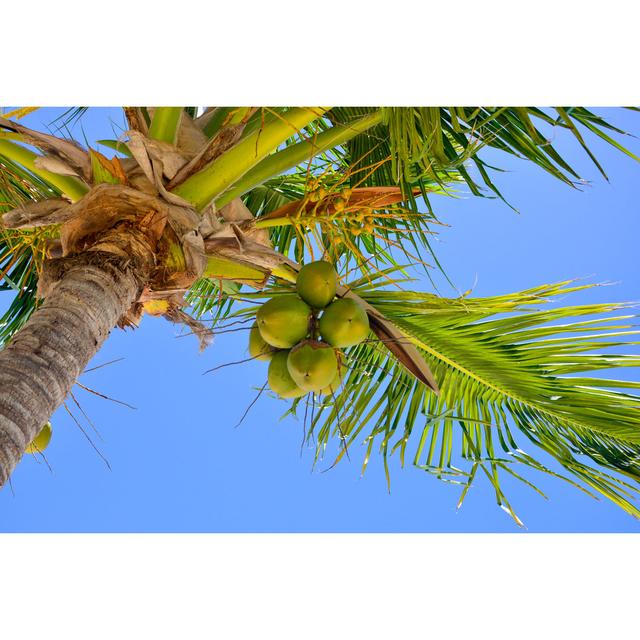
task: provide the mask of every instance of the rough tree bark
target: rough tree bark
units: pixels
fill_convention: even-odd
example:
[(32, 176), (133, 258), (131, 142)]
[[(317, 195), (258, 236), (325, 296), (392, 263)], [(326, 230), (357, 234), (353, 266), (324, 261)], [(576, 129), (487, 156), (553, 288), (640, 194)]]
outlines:
[(91, 251), (61, 260), (60, 280), (53, 282), (43, 304), (7, 346), (0, 353), (0, 487), (6, 482), (28, 445), (51, 415), (62, 403), (78, 377), (120, 319), (138, 298), (142, 289), (143, 279), (140, 267), (129, 259), (102, 251)]

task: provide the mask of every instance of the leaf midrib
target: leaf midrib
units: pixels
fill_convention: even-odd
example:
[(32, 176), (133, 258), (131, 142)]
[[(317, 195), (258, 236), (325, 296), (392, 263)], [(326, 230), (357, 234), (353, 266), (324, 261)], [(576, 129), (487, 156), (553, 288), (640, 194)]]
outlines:
[(427, 345), (421, 340), (403, 330), (402, 328), (398, 327), (415, 346), (419, 347), (434, 357), (454, 368), (488, 388), (500, 394), (505, 397), (518, 402), (524, 406), (534, 409), (563, 422), (568, 423), (579, 428), (605, 435), (626, 442), (633, 444), (638, 444), (638, 442), (621, 436), (617, 434), (585, 424), (574, 419), (561, 415), (536, 402), (522, 398), (519, 394), (506, 390), (499, 386), (485, 379), (434, 348)]

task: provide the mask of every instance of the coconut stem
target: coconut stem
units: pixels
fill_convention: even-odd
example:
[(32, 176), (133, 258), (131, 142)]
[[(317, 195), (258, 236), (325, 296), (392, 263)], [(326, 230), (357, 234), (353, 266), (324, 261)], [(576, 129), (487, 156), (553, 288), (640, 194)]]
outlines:
[(318, 319), (319, 311), (313, 310), (309, 322), (309, 331), (311, 339), (314, 341), (318, 339), (319, 332), (318, 329)]

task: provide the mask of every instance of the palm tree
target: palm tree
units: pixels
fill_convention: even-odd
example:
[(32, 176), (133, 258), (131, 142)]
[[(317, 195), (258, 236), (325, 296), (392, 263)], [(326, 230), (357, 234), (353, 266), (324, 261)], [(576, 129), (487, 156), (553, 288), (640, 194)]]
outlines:
[[(633, 335), (626, 303), (537, 308), (545, 303), (589, 286), (565, 281), (492, 298), (446, 297), (407, 289), (411, 268), (439, 263), (429, 239), (439, 223), (430, 203), (433, 194), (448, 195), (465, 184), (474, 196), (503, 198), (483, 157), (485, 146), (522, 157), (571, 187), (580, 178), (544, 134), (552, 126), (568, 131), (605, 175), (584, 137), (596, 136), (631, 156), (611, 135), (624, 133), (584, 107), (476, 107), (382, 108), (124, 107), (128, 130), (117, 140), (99, 141), (114, 152), (110, 158), (77, 142), (23, 127), (21, 109), (0, 119), (0, 212), (0, 287), (16, 291), (0, 327), (0, 485), (4, 484), (20, 459), (114, 327), (135, 326), (144, 312), (187, 324), (205, 347), (211, 334), (200, 321), (207, 315), (215, 328), (251, 321), (261, 300), (293, 290), (301, 264), (320, 258), (333, 263), (341, 274), (337, 296), (354, 298), (367, 312), (371, 329), (370, 339), (344, 350), (345, 384), (328, 396), (291, 399), (291, 411), (304, 411), (309, 437), (316, 439), (316, 458), (331, 440), (339, 442), (336, 464), (356, 441), (366, 443), (364, 469), (375, 446), (386, 460), (395, 453), (442, 480), (461, 484), (460, 504), (477, 476), (485, 476), (493, 486), (498, 502), (517, 519), (499, 482), (505, 473), (533, 486), (519, 471), (526, 467), (561, 478), (592, 495), (602, 494), (636, 517), (640, 512), (634, 503), (640, 478), (640, 398), (632, 393), (640, 383), (597, 377), (594, 371), (639, 365), (639, 356), (608, 353)], [(565, 473), (556, 473), (519, 447), (524, 438), (557, 460)], [(81, 108), (70, 110), (68, 117), (82, 117)]]

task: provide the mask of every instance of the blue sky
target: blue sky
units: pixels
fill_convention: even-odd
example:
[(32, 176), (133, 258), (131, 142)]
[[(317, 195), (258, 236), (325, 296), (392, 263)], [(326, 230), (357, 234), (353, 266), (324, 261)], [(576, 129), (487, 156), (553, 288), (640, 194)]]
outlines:
[[(13, 474), (12, 489), (0, 491), (0, 531), (103, 531), (305, 531), (518, 532), (511, 518), (497, 507), (488, 483), (477, 482), (460, 511), (455, 510), (459, 489), (442, 484), (410, 466), (402, 470), (393, 459), (391, 494), (387, 493), (381, 462), (374, 456), (363, 479), (359, 474), (364, 448), (325, 474), (330, 459), (311, 473), (312, 449), (300, 453), (302, 423), (291, 418), (280, 420), (287, 403), (263, 396), (240, 427), (233, 428), (267, 375), (262, 363), (249, 363), (203, 376), (210, 367), (244, 357), (246, 335), (223, 334), (201, 355), (194, 337), (179, 337), (181, 330), (161, 319), (146, 317), (137, 331), (114, 331), (93, 364), (125, 359), (82, 376), (82, 385), (137, 406), (133, 411), (76, 388), (74, 394), (103, 438), (92, 437), (111, 465), (110, 471), (63, 408), (54, 417), (54, 436), (46, 456), (54, 472), (28, 455)], [(477, 296), (500, 294), (573, 277), (618, 284), (575, 294), (568, 303), (640, 299), (637, 271), (638, 212), (640, 164), (595, 140), (592, 145), (611, 179), (604, 181), (579, 146), (557, 132), (558, 145), (573, 166), (592, 183), (578, 192), (524, 162), (495, 153), (490, 160), (509, 171), (494, 178), (518, 214), (496, 199), (434, 197), (433, 206), (446, 224), (436, 242), (436, 252), (460, 292), (472, 288)], [(551, 497), (547, 502), (522, 484), (506, 482), (509, 498), (529, 531), (639, 531), (639, 524), (608, 501), (597, 502), (561, 482), (537, 475), (534, 480)], [(109, 119), (122, 127), (121, 111), (92, 109), (81, 124), (88, 141), (114, 136)], [(617, 126), (640, 133), (640, 114), (617, 109), (601, 109)], [(36, 128), (52, 121), (62, 110), (45, 109), (30, 115), (25, 123)], [(624, 143), (639, 154), (638, 140), (628, 139)], [(8, 306), (10, 294), (1, 293), (0, 310)], [(426, 277), (415, 288), (432, 290)], [(442, 294), (455, 294), (440, 278)], [(78, 126), (73, 133), (82, 140), (83, 133)]]

